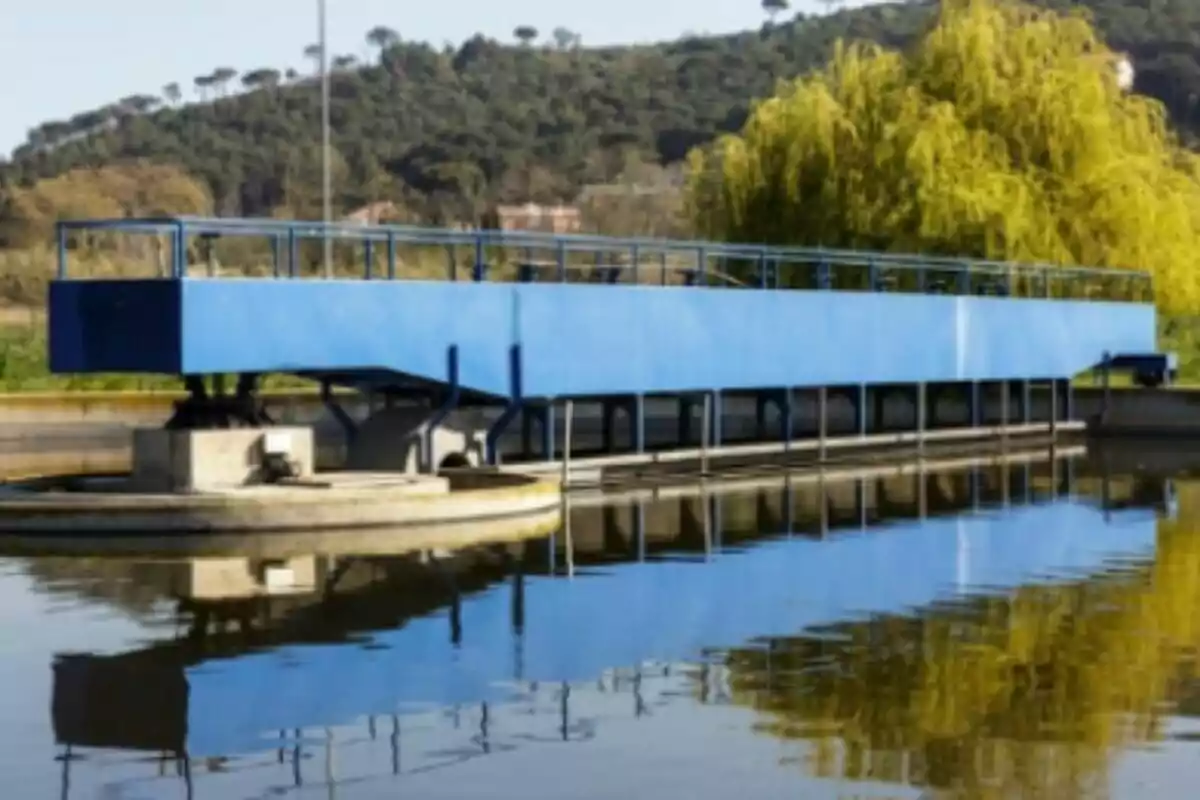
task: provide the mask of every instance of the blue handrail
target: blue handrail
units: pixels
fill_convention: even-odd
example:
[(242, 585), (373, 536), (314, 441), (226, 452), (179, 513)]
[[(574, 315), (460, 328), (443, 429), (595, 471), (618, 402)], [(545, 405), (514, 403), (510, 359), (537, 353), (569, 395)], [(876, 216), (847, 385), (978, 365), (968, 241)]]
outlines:
[[(549, 252), (554, 281), (565, 281), (569, 255), (593, 254), (598, 269), (618, 271), (653, 268), (642, 261), (657, 256), (665, 279), (667, 256), (691, 256), (692, 266), (683, 268), (690, 283), (708, 281), (711, 261), (745, 262), (757, 276), (745, 284), (759, 288), (778, 288), (789, 269), (810, 267), (815, 277), (810, 288), (821, 289), (840, 288), (839, 279), (848, 269), (866, 273), (868, 290), (888, 291), (888, 274), (915, 275), (916, 292), (936, 290), (927, 281), (931, 273), (951, 279), (942, 288), (956, 294), (978, 294), (977, 281), (1001, 295), (1053, 296), (1052, 284), (1071, 297), (1080, 285), (1105, 286), (1105, 299), (1145, 301), (1152, 299), (1150, 276), (1144, 271), (1027, 264), (933, 256), (735, 243), (496, 230), (463, 230), (405, 225), (371, 225), (264, 219), (210, 218), (182, 216), (127, 219), (86, 219), (61, 221), (57, 227), (59, 279), (67, 279), (71, 234), (86, 231), (171, 237), (171, 277), (188, 276), (187, 245), (194, 239), (245, 237), (267, 239), (274, 255), (274, 274), (278, 277), (295, 277), (297, 242), (330, 239), (363, 244), (366, 257), (364, 277), (372, 278), (376, 245), (385, 244), (386, 278), (396, 277), (397, 246), (442, 247), (451, 252), (447, 278), (458, 278), (456, 247), (471, 248), (475, 255), (470, 273), (474, 280), (487, 280), (489, 248), (519, 249), (528, 268), (534, 251)], [(531, 269), (524, 269), (521, 280), (532, 280)], [(629, 264), (610, 257), (615, 254), (629, 258)], [(281, 271), (281, 260), (287, 262), (287, 272)]]

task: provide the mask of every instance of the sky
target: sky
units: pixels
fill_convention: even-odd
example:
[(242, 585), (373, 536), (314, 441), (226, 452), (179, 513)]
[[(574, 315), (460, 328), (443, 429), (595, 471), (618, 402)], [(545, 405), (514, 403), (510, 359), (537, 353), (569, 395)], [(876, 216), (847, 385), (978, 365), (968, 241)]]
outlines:
[[(222, 65), (242, 70), (265, 66), (304, 69), (303, 47), (317, 40), (317, 0), (0, 0), (0, 87), (0, 158), (25, 140), (28, 131), (45, 121), (66, 118), (135, 93), (156, 94), (171, 81), (189, 89), (193, 78)], [(682, 33), (718, 33), (759, 26), (764, 19), (759, 0), (572, 0), (459, 0), (452, 2), (401, 0), (327, 0), (327, 21), (331, 54), (369, 55), (363, 34), (376, 24), (391, 26), (406, 39), (458, 43), (478, 33), (509, 40), (516, 25), (534, 25), (546, 36), (559, 25), (581, 34), (586, 45), (678, 38)], [(793, 3), (794, 9), (812, 11), (821, 7), (811, 0)]]

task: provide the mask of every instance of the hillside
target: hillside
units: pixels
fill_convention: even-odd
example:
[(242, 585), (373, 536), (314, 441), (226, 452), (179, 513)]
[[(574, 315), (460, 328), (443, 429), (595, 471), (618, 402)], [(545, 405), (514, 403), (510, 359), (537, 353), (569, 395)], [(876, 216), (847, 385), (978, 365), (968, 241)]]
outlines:
[[(516, 200), (554, 201), (573, 198), (584, 184), (613, 181), (633, 163), (670, 165), (716, 133), (741, 127), (753, 99), (770, 93), (776, 81), (822, 65), (838, 38), (873, 40), (892, 47), (904, 46), (928, 23), (929, 3), (878, 6), (817, 17), (802, 16), (732, 36), (682, 39), (652, 46), (592, 49), (564, 30), (545, 37), (530, 28), (516, 29), (523, 41), (508, 45), (476, 37), (454, 50), (403, 42), (385, 27), (370, 33), (379, 54), (371, 65), (358, 65), (349, 57), (340, 58), (332, 83), (337, 208), (348, 209), (382, 199), (401, 200), (415, 216), (431, 220), (476, 218), (493, 203)], [(206, 76), (158, 76), (166, 86), (71, 118), (42, 124), (0, 170), (0, 187), (25, 185), (72, 170), (143, 158), (178, 165), (207, 189), (215, 212), (234, 215), (319, 214), (319, 94), (315, 81), (277, 64), (241, 74), (216, 64)], [(1113, 48), (1130, 53), (1137, 69), (1137, 89), (1163, 100), (1180, 131), (1190, 139), (1200, 134), (1200, 7), (1194, 0), (1086, 0), (1097, 24)], [(313, 52), (297, 42), (297, 62)], [(1066, 0), (1041, 0), (1042, 4), (1066, 9)], [(0, 223), (7, 212), (0, 196)]]

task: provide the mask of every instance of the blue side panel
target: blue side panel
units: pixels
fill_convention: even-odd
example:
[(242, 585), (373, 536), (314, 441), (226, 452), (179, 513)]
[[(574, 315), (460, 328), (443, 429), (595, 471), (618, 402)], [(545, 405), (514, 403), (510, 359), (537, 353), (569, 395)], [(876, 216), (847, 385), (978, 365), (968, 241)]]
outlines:
[(181, 371), (180, 284), (174, 281), (154, 280), (53, 281), (48, 290), (48, 342), (50, 370), (56, 373), (110, 372), (140, 372), (177, 374)]
[(1081, 576), (1101, 570), (1108, 559), (1153, 558), (1157, 526), (1154, 515), (1138, 509), (1106, 515), (1088, 504), (1064, 503), (1015, 509), (1003, 516), (986, 514), (908, 523), (826, 540), (794, 539), (716, 556), (710, 561), (677, 561), (609, 566), (600, 574), (577, 574), (576, 579), (529, 579), (526, 585), (524, 632), (518, 657), (511, 627), (511, 587), (500, 587), (464, 599), (461, 612), (462, 644), (452, 643), (445, 611), (372, 636), (371, 645), (295, 646), (230, 660), (209, 661), (189, 670), (188, 750), (195, 756), (262, 749), (268, 732), (343, 723), (365, 715), (483, 701), (504, 696), (507, 681), (587, 681), (612, 668), (694, 659), (706, 649), (739, 646), (763, 636), (794, 635), (808, 628), (877, 613), (906, 614), (964, 589), (1011, 587), (1051, 576)]
[[(1098, 363), (1105, 353), (1148, 353), (1156, 350), (1155, 311), (1150, 304), (847, 292), (779, 291), (591, 285), (370, 281), (196, 280), (122, 283), (73, 282), (51, 297), (51, 325), (63, 329), (62, 342), (53, 345), (55, 371), (259, 372), (383, 370), (444, 381), (448, 348), (458, 346), (463, 387), (500, 396), (510, 393), (510, 346), (520, 344), (524, 392), (531, 397), (873, 383), (1067, 377)], [(179, 337), (172, 335), (181, 307)]]
[(563, 395), (743, 388), (1067, 377), (1096, 364), (1106, 352), (1154, 352), (1156, 339), (1154, 306), (1140, 304), (842, 292), (807, 292), (629, 287), (556, 286), (543, 284), (520, 287), (519, 327), (524, 359), (524, 383), (529, 395)]
[(514, 307), (518, 298), (507, 284), (463, 284), (423, 282), (237, 280), (233, 281), (188, 280), (183, 282), (184, 309), (182, 362), (187, 373), (387, 370), (438, 380), (446, 379), (448, 348), (459, 344), (460, 383), (467, 388), (498, 394), (509, 393), (509, 354), (514, 335)]

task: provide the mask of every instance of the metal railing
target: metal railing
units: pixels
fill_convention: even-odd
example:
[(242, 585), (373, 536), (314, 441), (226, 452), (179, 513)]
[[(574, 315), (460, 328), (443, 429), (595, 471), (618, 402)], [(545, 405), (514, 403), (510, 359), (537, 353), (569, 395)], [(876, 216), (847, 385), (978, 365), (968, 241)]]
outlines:
[(412, 277), (481, 281), (627, 283), (755, 288), (860, 291), (1150, 302), (1153, 298), (1150, 275), (1136, 270), (1069, 267), (887, 253), (708, 242), (493, 230), (466, 230), (397, 225), (368, 225), (258, 219), (174, 217), (166, 218), (69, 220), (58, 223), (58, 278), (74, 278), (68, 265), (72, 254), (94, 243), (97, 237), (132, 236), (151, 237), (157, 246), (156, 277), (237, 277), (216, 264), (213, 253), (230, 240), (253, 240), (255, 245), (240, 252), (241, 275), (284, 278), (318, 276), (300, 256), (305, 243), (332, 241), (347, 257), (340, 259), (335, 278), (396, 279)]

